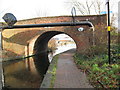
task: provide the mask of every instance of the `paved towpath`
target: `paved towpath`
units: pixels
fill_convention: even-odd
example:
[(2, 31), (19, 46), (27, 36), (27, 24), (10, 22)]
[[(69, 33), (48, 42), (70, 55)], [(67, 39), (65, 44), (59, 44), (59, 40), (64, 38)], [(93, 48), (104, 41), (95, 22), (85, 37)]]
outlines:
[(86, 78), (86, 75), (77, 68), (73, 60), (73, 58), (74, 50), (70, 50), (66, 52), (59, 55), (59, 57), (57, 66), (56, 77), (54, 88), (92, 88), (92, 87), (88, 82)]

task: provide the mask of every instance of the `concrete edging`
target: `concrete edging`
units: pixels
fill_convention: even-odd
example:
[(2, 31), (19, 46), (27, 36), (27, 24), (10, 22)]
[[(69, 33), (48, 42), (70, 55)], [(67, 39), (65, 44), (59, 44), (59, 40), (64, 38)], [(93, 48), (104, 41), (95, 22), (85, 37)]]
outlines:
[(50, 88), (52, 79), (52, 74), (53, 68), (56, 63), (55, 64), (56, 60), (54, 58), (57, 56), (54, 56), (50, 64), (50, 66), (49, 66), (45, 76), (41, 84), (40, 88)]

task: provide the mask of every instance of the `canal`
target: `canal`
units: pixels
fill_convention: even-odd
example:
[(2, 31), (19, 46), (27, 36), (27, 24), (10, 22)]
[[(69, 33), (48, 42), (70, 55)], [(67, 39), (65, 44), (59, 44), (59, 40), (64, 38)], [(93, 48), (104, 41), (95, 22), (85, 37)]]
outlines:
[(40, 73), (36, 70), (33, 60), (32, 56), (31, 58), (25, 59), (26, 60), (14, 61), (4, 62), (3, 65), (4, 74), (5, 82), (5, 87), (10, 88), (39, 88), (40, 86), (41, 81), (42, 83), (43, 75), (39, 74)]
[[(38, 68), (35, 67), (35, 65), (33, 57), (28, 58), (23, 60), (15, 60), (4, 62), (3, 63), (4, 77), (5, 83), (4, 81), (5, 87), (10, 88), (39, 88), (44, 77), (43, 73), (40, 73), (39, 70), (43, 68), (42, 67), (41, 65), (38, 71)], [(55, 55), (63, 52), (73, 48), (77, 48), (76, 47), (73, 43), (73, 45), (68, 44), (70, 45), (61, 46), (59, 47), (58, 48), (55, 52), (54, 54), (50, 54), (48, 55), (49, 59), (50, 63), (51, 61), (53, 56)]]

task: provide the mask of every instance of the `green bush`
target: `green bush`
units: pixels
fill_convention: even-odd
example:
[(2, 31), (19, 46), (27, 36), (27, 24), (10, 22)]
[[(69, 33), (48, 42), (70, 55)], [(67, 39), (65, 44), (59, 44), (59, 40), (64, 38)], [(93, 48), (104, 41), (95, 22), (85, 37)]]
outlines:
[(97, 36), (96, 34), (96, 40), (95, 45), (90, 47), (88, 50), (88, 52), (81, 54), (75, 54), (74, 56), (75, 62), (80, 69), (87, 72), (89, 79), (92, 85), (97, 88), (102, 88), (100, 87), (109, 88), (117, 88), (120, 86), (118, 85), (120, 81), (120, 71), (119, 73), (120, 69), (120, 44), (117, 43), (120, 41), (120, 39), (118, 42), (117, 38), (118, 39), (117, 33), (113, 32), (111, 32), (111, 59), (110, 57), (111, 61), (111, 64), (108, 64), (108, 58), (107, 51), (108, 53), (107, 45), (106, 40), (107, 42), (106, 37), (104, 41), (104, 37), (106, 36), (105, 34), (103, 38), (102, 35), (100, 39), (98, 36), (100, 34), (96, 32)]
[(112, 45), (111, 48), (111, 59), (113, 63), (119, 63), (120, 65), (119, 59), (120, 61), (120, 44), (115, 44), (117, 45)]
[(92, 58), (87, 58), (84, 56), (77, 54), (74, 55), (75, 62), (79, 68), (87, 72), (88, 72), (88, 76), (91, 83), (94, 87), (99, 88), (118, 88), (119, 80), (120, 80), (119, 76), (120, 72), (119, 74), (120, 67), (118, 63), (109, 65), (108, 62), (108, 57), (109, 56), (105, 55), (96, 56)]

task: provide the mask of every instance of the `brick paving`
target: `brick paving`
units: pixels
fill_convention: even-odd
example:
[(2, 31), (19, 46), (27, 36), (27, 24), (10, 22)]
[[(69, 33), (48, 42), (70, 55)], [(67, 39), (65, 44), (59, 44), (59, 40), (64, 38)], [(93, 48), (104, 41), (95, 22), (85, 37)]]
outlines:
[(54, 88), (92, 88), (92, 87), (88, 82), (86, 78), (86, 75), (77, 68), (73, 60), (73, 57), (72, 57), (74, 53), (74, 52), (75, 51), (71, 50), (61, 54), (60, 55), (58, 61), (56, 74), (56, 78)]

